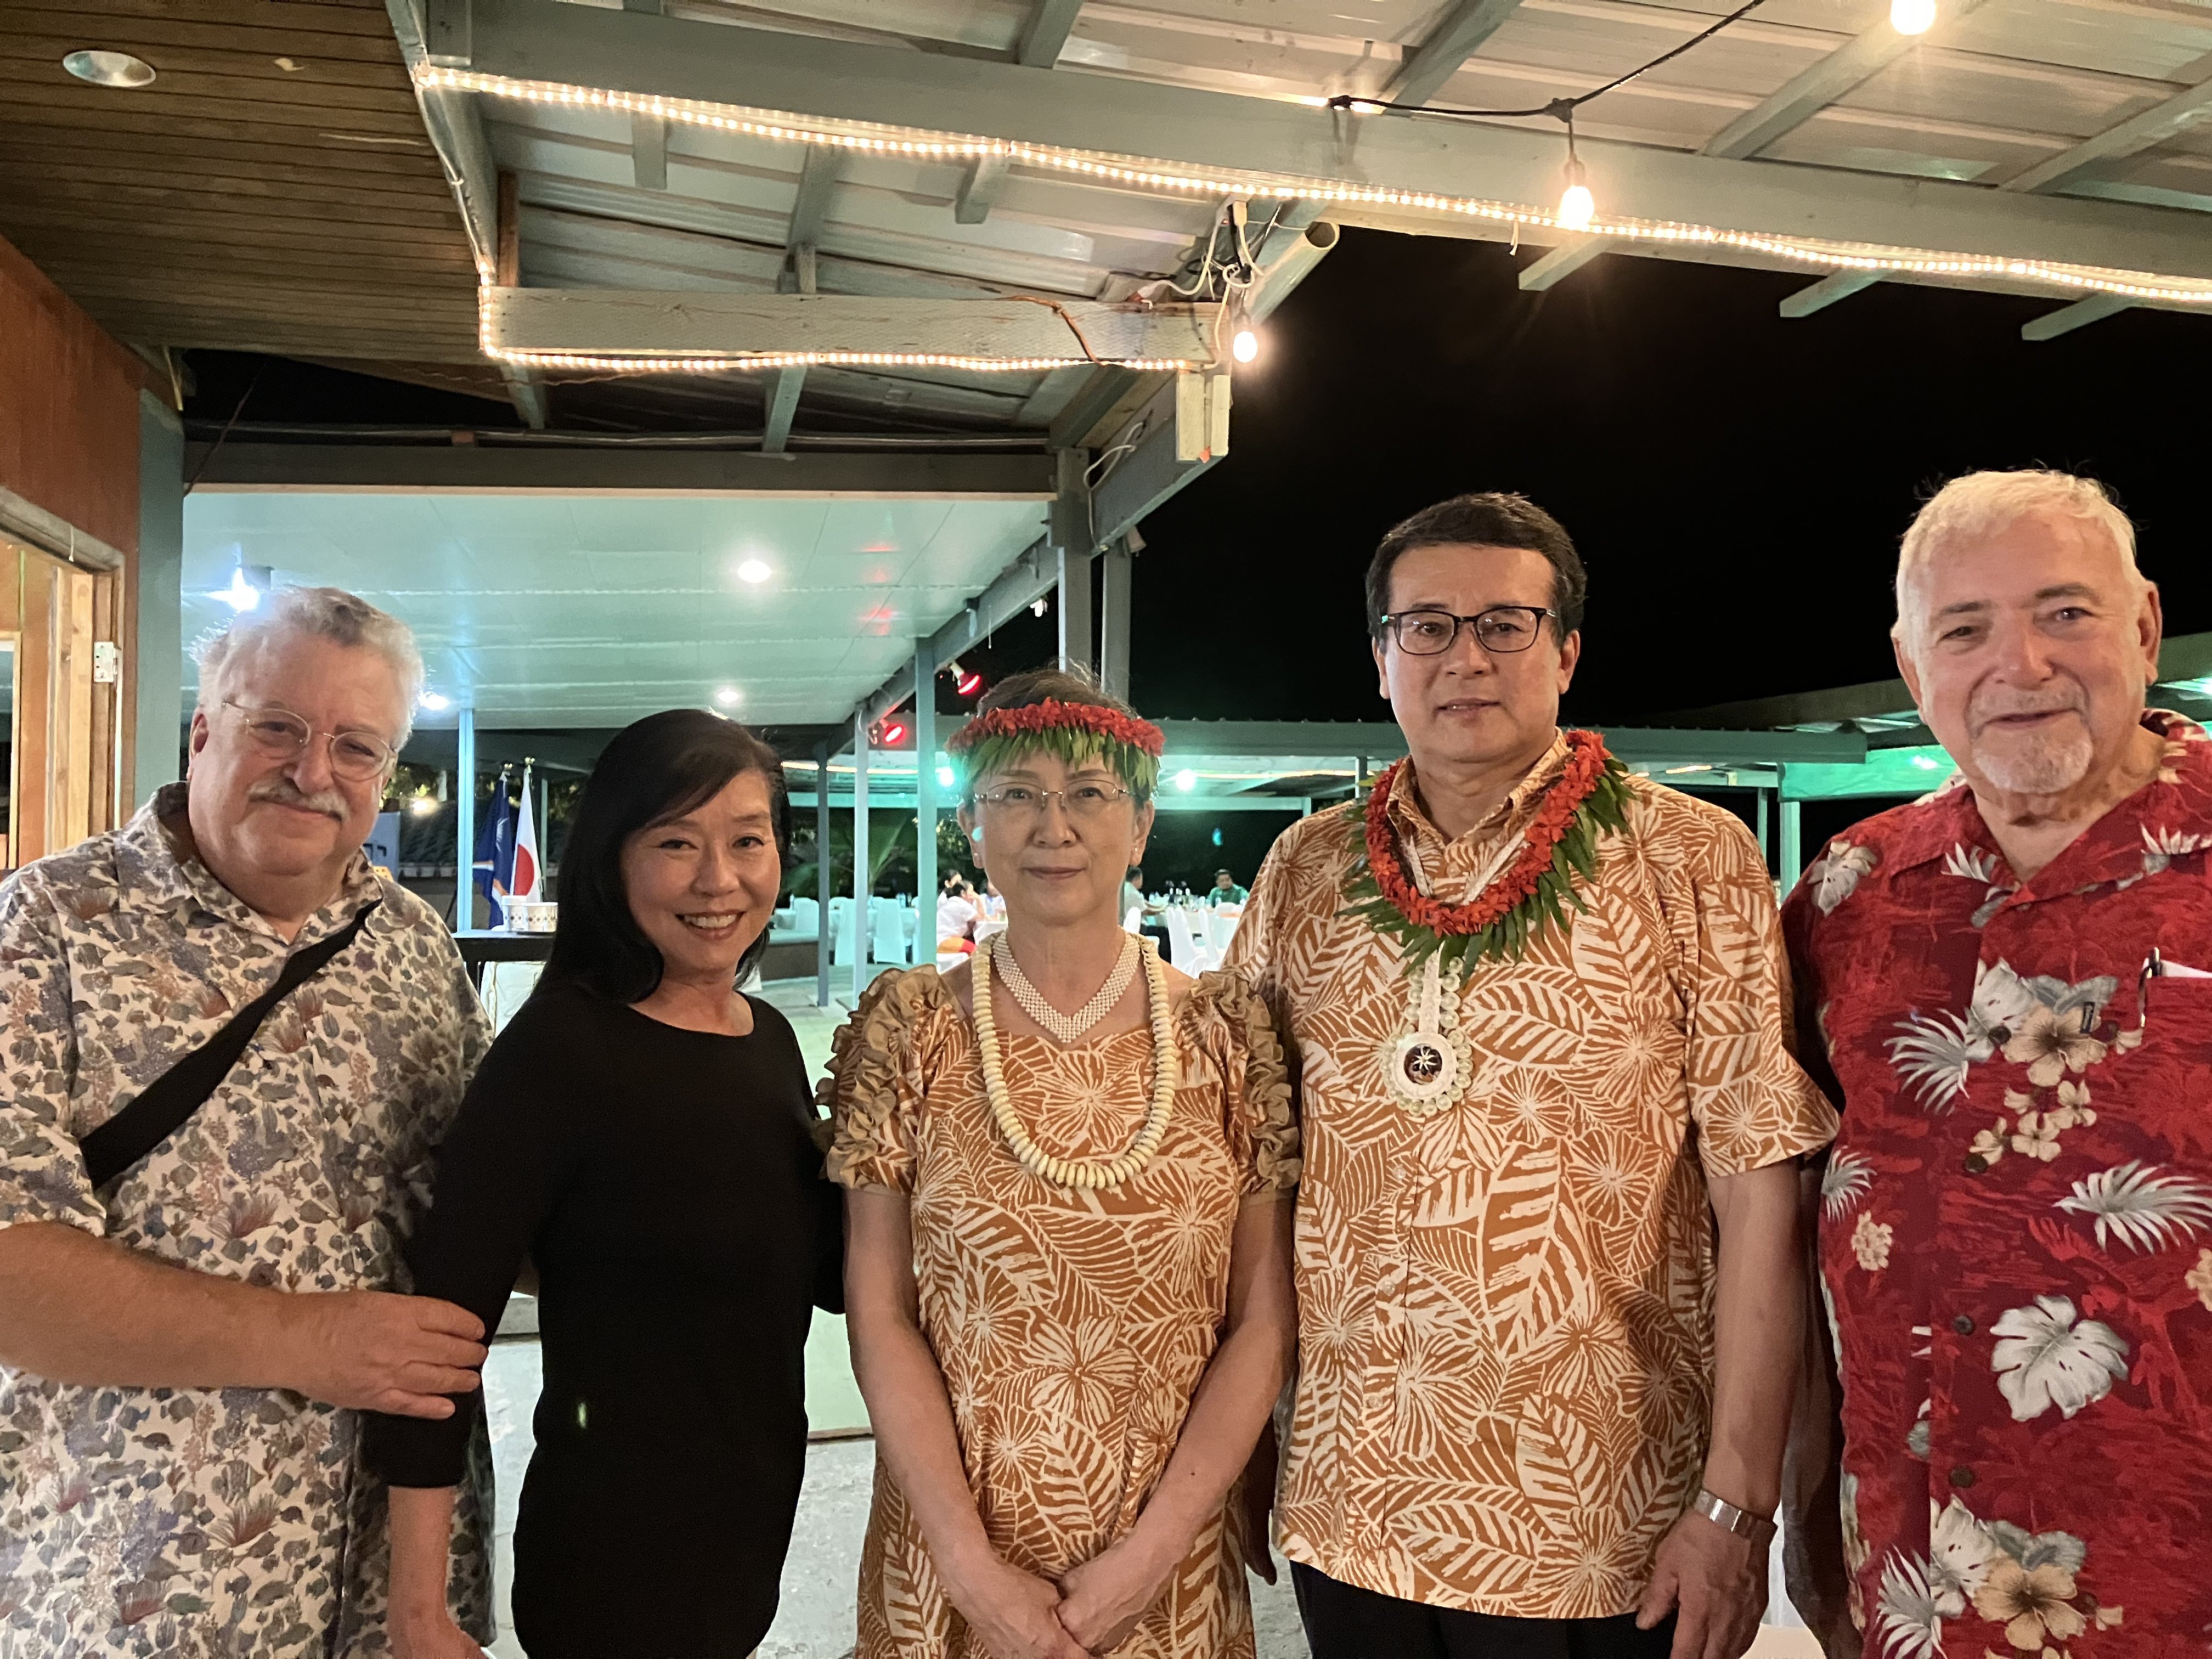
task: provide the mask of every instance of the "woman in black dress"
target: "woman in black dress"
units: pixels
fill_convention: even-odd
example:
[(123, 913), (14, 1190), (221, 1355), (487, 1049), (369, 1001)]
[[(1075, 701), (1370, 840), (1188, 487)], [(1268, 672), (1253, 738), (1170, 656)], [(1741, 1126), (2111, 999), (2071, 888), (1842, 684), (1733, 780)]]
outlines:
[[(763, 945), (788, 844), (789, 811), (778, 757), (738, 724), (682, 709), (641, 720), (613, 739), (585, 788), (559, 876), (560, 926), (544, 979), (487, 1055), (440, 1155), (434, 1200), (407, 1251), (416, 1293), (451, 1299), (495, 1328), (526, 1255), (538, 1268), (544, 1382), (515, 1538), (514, 1625), (532, 1659), (657, 1659), (750, 1654), (771, 1624), (803, 1472), (806, 1430), (803, 1354), (812, 1304), (837, 1307), (839, 1210), (822, 1170), (806, 1069), (790, 1025), (773, 1007), (737, 992), (735, 979)], [(477, 1659), (479, 1650), (447, 1615), (449, 1517), (480, 1395), (467, 1395), (447, 1419), (371, 1419), (368, 1460), (392, 1486), (392, 1637), (398, 1659)]]

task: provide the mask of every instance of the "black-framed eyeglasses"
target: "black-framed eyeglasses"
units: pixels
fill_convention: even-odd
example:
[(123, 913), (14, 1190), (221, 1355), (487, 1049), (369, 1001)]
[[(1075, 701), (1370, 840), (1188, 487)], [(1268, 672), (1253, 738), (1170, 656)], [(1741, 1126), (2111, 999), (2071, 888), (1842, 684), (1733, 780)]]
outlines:
[(1547, 619), (1556, 619), (1559, 613), (1547, 607), (1499, 605), (1472, 616), (1460, 616), (1443, 610), (1417, 609), (1382, 617), (1382, 624), (1402, 653), (1417, 655), (1443, 654), (1452, 647), (1462, 626), (1471, 629), (1478, 643), (1486, 651), (1498, 655), (1523, 652), (1534, 645)]
[(328, 739), (331, 769), (334, 775), (353, 781), (365, 781), (382, 775), (397, 760), (396, 751), (382, 738), (359, 728), (319, 734), (306, 719), (289, 710), (276, 708), (251, 708), (226, 698), (225, 704), (242, 715), (246, 735), (258, 750), (271, 759), (292, 760), (305, 751), (316, 735)]

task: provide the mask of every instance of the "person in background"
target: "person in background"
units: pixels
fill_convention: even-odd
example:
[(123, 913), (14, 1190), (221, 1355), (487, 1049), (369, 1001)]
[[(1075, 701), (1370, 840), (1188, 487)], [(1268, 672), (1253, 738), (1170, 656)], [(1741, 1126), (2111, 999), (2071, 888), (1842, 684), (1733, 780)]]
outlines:
[[(359, 1413), (374, 1408), (442, 1419), (476, 1383), (488, 1322), (448, 1302), (403, 1296), (398, 1248), (427, 1190), (429, 1150), (444, 1133), (490, 1035), (451, 936), (424, 902), (370, 869), (363, 853), (424, 683), (421, 659), (405, 626), (349, 592), (281, 587), (201, 644), (185, 781), (161, 789), (125, 827), (33, 863), (0, 892), (0, 1653), (210, 1659), (241, 1655), (358, 1659), (386, 1652), (384, 1492), (358, 1462)], [(461, 1627), (489, 1638), (487, 1464), (480, 1458), (461, 1481), (448, 1608)], [(323, 965), (257, 1014), (258, 1005), (320, 957)]]
[(1161, 919), (1165, 908), (1164, 902), (1149, 897), (1145, 891), (1145, 873), (1141, 867), (1132, 866), (1125, 880), (1121, 897), (1121, 912), (1125, 926), (1133, 912), (1137, 919), (1136, 932), (1142, 937), (1151, 939), (1164, 949), (1168, 942), (1166, 929)]
[(981, 915), (976, 890), (965, 876), (957, 872), (945, 877), (938, 905), (937, 927), (939, 940), (937, 954), (943, 955), (954, 951), (964, 952), (971, 948), (975, 924)]
[(2212, 744), (2197, 723), (2144, 705), (2160, 667), (2160, 596), (2137, 568), (2134, 527), (2096, 482), (2051, 471), (1968, 474), (1934, 495), (1904, 537), (1896, 575), (1895, 654), (1918, 709), (1959, 772), (1933, 795), (1861, 823), (1828, 844), (1785, 906), (1804, 1051), (1843, 1108), (1843, 1128), (1818, 1193), (1820, 1277), (1827, 1304), (1793, 1447), (1791, 1593), (1832, 1656), (1881, 1654), (2069, 1654), (2079, 1659), (2203, 1654), (2212, 1627)]
[(1316, 1659), (1736, 1659), (1761, 1620), (1804, 1296), (1798, 1161), (1834, 1135), (1835, 1115), (1787, 1051), (1787, 976), (1771, 886), (1758, 846), (1732, 813), (1626, 772), (1594, 733), (1559, 730), (1559, 703), (1578, 662), (1586, 575), (1565, 530), (1523, 497), (1480, 494), (1439, 503), (1391, 530), (1368, 567), (1368, 623), (1376, 672), (1411, 755), (1376, 781), (1371, 796), (1294, 824), (1270, 852), (1227, 957), (1268, 993), (1301, 1066), (1306, 1173), (1299, 1206), (1300, 1371), (1276, 1515)]
[[(805, 1349), (811, 1305), (839, 1306), (838, 1198), (823, 1177), (807, 1068), (788, 1023), (771, 1006), (734, 988), (764, 944), (788, 850), (789, 812), (780, 760), (740, 724), (689, 708), (641, 720), (610, 743), (583, 790), (559, 872), (559, 926), (539, 987), (493, 1045), (438, 1156), (434, 1200), (408, 1250), (416, 1286), (495, 1323), (526, 1255), (538, 1273), (544, 1376), (514, 1543), (516, 1633), (532, 1658), (750, 1655), (772, 1623), (805, 1464)], [(447, 1617), (446, 1528), (476, 1397), (462, 1396), (441, 1422), (383, 1416), (370, 1424), (368, 1461), (392, 1486), (392, 1632), (398, 1659), (477, 1659), (477, 1648)]]
[(1253, 1652), (1245, 1566), (1267, 1553), (1243, 1538), (1233, 1495), (1293, 1358), (1288, 1224), (1299, 1164), (1287, 1082), (1267, 1012), (1246, 985), (1225, 975), (1188, 981), (1121, 928), (1120, 890), (1150, 830), (1161, 733), (1080, 678), (1042, 672), (1004, 680), (945, 746), (963, 774), (961, 820), (1007, 898), (1007, 929), (949, 975), (927, 967), (880, 976), (839, 1037), (828, 1084), (837, 1130), (828, 1168), (848, 1192), (849, 1324), (855, 1370), (877, 1434), (877, 1490), (860, 1568), (860, 1658), (1210, 1659)]
[(1206, 902), (1210, 906), (1230, 904), (1243, 905), (1249, 898), (1248, 890), (1237, 884), (1231, 871), (1224, 868), (1216, 872), (1213, 886), (1206, 894)]
[(996, 883), (987, 872), (985, 888), (980, 902), (984, 919), (1004, 921), (1006, 915), (1006, 900), (1000, 891)]

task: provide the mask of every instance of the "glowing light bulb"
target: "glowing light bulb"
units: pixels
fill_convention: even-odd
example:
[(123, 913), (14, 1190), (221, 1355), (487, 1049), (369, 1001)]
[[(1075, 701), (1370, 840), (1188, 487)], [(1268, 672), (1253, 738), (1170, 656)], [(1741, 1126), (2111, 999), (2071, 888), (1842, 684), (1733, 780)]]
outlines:
[(1231, 347), (1232, 355), (1237, 362), (1249, 363), (1255, 360), (1259, 352), (1259, 341), (1255, 331), (1249, 325), (1239, 328), (1234, 334)]
[(451, 699), (446, 696), (434, 691), (426, 691), (420, 696), (420, 705), (423, 709), (432, 712), (441, 712), (451, 707)]
[(1587, 185), (1585, 170), (1578, 160), (1570, 160), (1565, 174), (1567, 183), (1555, 214), (1556, 222), (1565, 228), (1578, 231), (1586, 229), (1592, 222), (1595, 213), (1595, 199)]
[(953, 769), (947, 765), (936, 768), (936, 775), (939, 785), (942, 787), (950, 788), (955, 785), (956, 778)]
[(226, 588), (210, 592), (206, 597), (228, 605), (235, 611), (241, 613), (254, 609), (261, 599), (261, 590), (248, 580), (243, 567), (234, 568), (231, 581)]
[(430, 796), (416, 796), (410, 801), (410, 811), (415, 815), (420, 817), (430, 815), (438, 811), (439, 802)]
[(755, 558), (744, 561), (737, 566), (736, 573), (740, 580), (750, 584), (757, 584), (767, 580), (773, 573), (770, 566), (763, 560)]
[(1179, 791), (1187, 792), (1194, 790), (1198, 780), (1194, 769), (1182, 769), (1175, 775), (1173, 781)]
[(741, 699), (741, 692), (734, 686), (724, 685), (714, 693), (716, 702), (726, 708), (736, 705)]
[(1914, 35), (1923, 33), (1930, 28), (1936, 18), (1936, 0), (1892, 0), (1890, 19), (1893, 27), (1901, 34)]

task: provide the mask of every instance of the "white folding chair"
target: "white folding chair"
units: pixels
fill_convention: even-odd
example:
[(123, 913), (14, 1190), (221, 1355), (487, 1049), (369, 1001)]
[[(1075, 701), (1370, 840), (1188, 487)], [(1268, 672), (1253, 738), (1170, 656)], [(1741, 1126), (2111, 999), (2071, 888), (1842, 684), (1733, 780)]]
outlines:
[(904, 928), (897, 898), (872, 896), (869, 905), (870, 923), (869, 961), (881, 964), (902, 965), (906, 961)]

